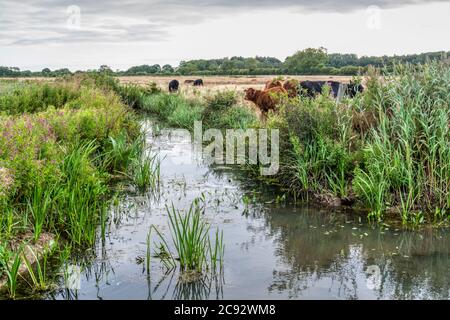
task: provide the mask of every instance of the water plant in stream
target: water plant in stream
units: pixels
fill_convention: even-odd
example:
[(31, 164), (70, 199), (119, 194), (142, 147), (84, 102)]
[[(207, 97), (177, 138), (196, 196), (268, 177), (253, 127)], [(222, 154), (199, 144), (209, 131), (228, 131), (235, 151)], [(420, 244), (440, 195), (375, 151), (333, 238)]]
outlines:
[(26, 254), (22, 254), (22, 259), (27, 269), (29, 276), (31, 280), (30, 287), (37, 291), (45, 291), (49, 289), (50, 285), (48, 274), (48, 259), (51, 251), (47, 245), (42, 254), (36, 254), (34, 250), (29, 246), (27, 246), (26, 249), (34, 259), (34, 266)]
[(15, 299), (18, 283), (19, 269), (21, 265), (22, 246), (13, 252), (5, 248), (0, 250), (1, 255), (0, 260), (0, 268), (2, 268), (5, 275), (6, 273), (7, 281), (7, 287), (8, 293), (10, 298)]
[(139, 191), (144, 192), (149, 189), (156, 189), (159, 181), (160, 171), (160, 165), (158, 161), (157, 155), (150, 156), (148, 155), (142, 155), (139, 159), (135, 159), (133, 163), (132, 169), (132, 180)]
[(204, 220), (203, 213), (198, 204), (198, 201), (194, 201), (187, 212), (175, 209), (174, 205), (165, 207), (168, 214), (172, 246), (176, 252), (176, 259), (171, 252), (168, 243), (163, 235), (158, 231), (156, 227), (152, 226), (160, 240), (156, 256), (160, 257), (165, 266), (174, 267), (178, 260), (180, 269), (182, 272), (194, 271), (200, 273), (209, 270), (215, 272), (218, 268), (222, 271), (225, 247), (223, 241), (223, 233), (217, 229), (212, 242), (210, 235), (210, 224)]

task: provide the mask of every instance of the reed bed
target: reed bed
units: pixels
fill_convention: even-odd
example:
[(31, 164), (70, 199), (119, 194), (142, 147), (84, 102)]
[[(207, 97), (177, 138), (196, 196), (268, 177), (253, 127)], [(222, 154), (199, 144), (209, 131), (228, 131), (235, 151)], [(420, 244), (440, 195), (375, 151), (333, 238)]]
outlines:
[(449, 222), (450, 197), (449, 192), (450, 170), (450, 68), (447, 62), (430, 62), (422, 65), (398, 65), (388, 71), (372, 69), (368, 72), (365, 92), (351, 99), (345, 98), (337, 103), (330, 97), (328, 88), (314, 98), (302, 97), (282, 100), (276, 112), (270, 112), (265, 122), (257, 122), (254, 115), (247, 108), (238, 106), (235, 92), (225, 91), (203, 98), (196, 95), (188, 97), (178, 94), (158, 93), (144, 96), (141, 108), (160, 117), (171, 125), (192, 129), (194, 120), (202, 120), (204, 128), (228, 129), (257, 127), (280, 130), (280, 171), (274, 176), (264, 178), (257, 176), (259, 168), (252, 165), (246, 166), (251, 177), (262, 180), (266, 183), (281, 185), (296, 199), (331, 204), (349, 204), (368, 211), (372, 220), (394, 219), (402, 221), (404, 225), (440, 224)]
[(68, 78), (58, 83), (32, 83), (10, 84), (0, 93), (0, 239), (2, 239), (0, 263), (0, 277), (6, 277), (10, 298), (16, 297), (18, 265), (27, 265), (30, 270), (30, 286), (41, 289), (46, 288), (46, 262), (34, 272), (28, 262), (21, 259), (21, 251), (14, 243), (23, 238), (33, 243), (37, 241), (44, 231), (59, 235), (64, 248), (83, 248), (94, 244), (99, 235), (98, 229), (104, 230), (108, 220), (107, 213), (112, 193), (111, 184), (114, 178), (135, 185), (136, 189), (142, 191), (156, 187), (159, 176), (159, 169), (155, 158), (149, 157), (140, 124), (129, 105), (124, 104), (125, 99), (113, 91), (107, 77)]
[[(154, 243), (155, 248), (154, 253), (156, 257), (160, 258), (164, 265), (169, 269), (175, 268), (178, 264), (181, 272), (190, 272), (194, 271), (200, 274), (206, 271), (216, 272), (218, 270), (222, 270), (225, 248), (223, 240), (223, 233), (217, 229), (212, 238), (210, 232), (210, 226), (204, 219), (202, 210), (195, 200), (186, 212), (182, 210), (177, 210), (174, 206), (166, 207), (169, 221), (169, 227), (171, 238), (171, 243), (161, 234), (156, 227), (152, 226), (149, 232), (147, 243), (147, 262), (150, 261), (150, 245), (151, 231), (154, 230), (160, 243)], [(171, 249), (176, 252), (172, 253)], [(150, 263), (148, 262), (147, 269)]]

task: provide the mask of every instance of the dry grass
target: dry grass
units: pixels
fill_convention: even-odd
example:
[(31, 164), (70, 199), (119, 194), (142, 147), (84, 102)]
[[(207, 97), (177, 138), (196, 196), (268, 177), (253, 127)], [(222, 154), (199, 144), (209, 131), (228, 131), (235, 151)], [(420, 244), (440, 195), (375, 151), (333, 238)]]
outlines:
[[(167, 91), (168, 83), (173, 79), (177, 79), (180, 83), (180, 88), (195, 88), (190, 84), (184, 84), (185, 80), (194, 80), (198, 78), (202, 78), (204, 83), (204, 88), (195, 87), (201, 91), (210, 89), (215, 91), (227, 89), (242, 91), (246, 88), (253, 87), (257, 89), (262, 89), (265, 85), (266, 82), (278, 76), (206, 76), (205, 77), (199, 76), (127, 76), (119, 77), (120, 82), (124, 84), (131, 83), (141, 85), (146, 85), (152, 82), (154, 82)], [(285, 79), (296, 79), (300, 81), (310, 80), (313, 81), (324, 81), (329, 80), (340, 81), (345, 83), (350, 81), (352, 77), (350, 76), (322, 76), (281, 76)]]
[[(165, 91), (168, 91), (168, 83), (173, 79), (177, 79), (180, 83), (180, 92), (186, 97), (203, 97), (212, 95), (218, 91), (231, 90), (237, 92), (238, 103), (247, 106), (256, 112), (260, 119), (262, 116), (260, 110), (251, 102), (244, 100), (244, 90), (248, 88), (263, 89), (267, 81), (272, 80), (277, 77), (281, 77), (285, 80), (290, 79), (296, 79), (299, 81), (323, 81), (332, 80), (347, 83), (353, 78), (350, 76), (336, 76), (318, 75), (296, 76), (278, 76), (274, 75), (256, 76), (176, 76), (170, 75), (168, 76), (122, 76), (118, 77), (121, 84), (134, 84), (142, 86), (146, 86), (153, 82), (155, 83)], [(199, 78), (203, 79), (204, 87), (195, 87), (191, 84), (184, 84), (185, 80), (194, 80)], [(55, 78), (36, 77), (32, 78), (15, 78), (15, 80), (24, 81), (22, 80), (43, 81), (54, 81)]]
[[(153, 82), (166, 91), (168, 91), (168, 83), (173, 79), (180, 81), (180, 92), (186, 97), (201, 97), (210, 96), (218, 91), (231, 90), (236, 92), (239, 105), (245, 105), (254, 110), (258, 117), (262, 117), (260, 110), (251, 102), (244, 100), (244, 90), (248, 88), (264, 89), (266, 82), (280, 76), (272, 75), (264, 76), (126, 76), (118, 77), (121, 84), (135, 84), (145, 86)], [(343, 76), (310, 75), (306, 76), (281, 76), (285, 80), (290, 79), (296, 79), (299, 81), (323, 81), (332, 80), (347, 83), (353, 78), (350, 76)], [(199, 78), (203, 79), (204, 87), (195, 87), (191, 84), (184, 84), (185, 80), (194, 80)]]

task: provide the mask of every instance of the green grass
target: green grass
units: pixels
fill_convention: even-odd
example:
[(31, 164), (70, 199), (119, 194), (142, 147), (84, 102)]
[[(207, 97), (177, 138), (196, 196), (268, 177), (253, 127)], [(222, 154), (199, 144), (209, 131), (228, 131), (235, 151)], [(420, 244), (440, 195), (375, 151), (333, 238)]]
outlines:
[(102, 200), (108, 190), (105, 182), (92, 164), (90, 159), (96, 151), (97, 147), (94, 142), (78, 145), (64, 158), (61, 170), (64, 178), (58, 185), (55, 198), (57, 215), (56, 219), (53, 223), (58, 231), (66, 236), (74, 243), (78, 245), (91, 245), (95, 242), (97, 226), (98, 226), (102, 212), (106, 209), (107, 203)]
[(177, 125), (186, 128), (193, 127), (193, 121), (197, 120), (201, 120), (201, 114), (202, 106), (198, 101), (185, 99), (183, 96), (177, 94), (159, 93), (145, 96), (143, 100), (142, 110), (158, 115), (163, 120), (167, 121), (169, 125)]
[[(393, 74), (388, 77), (388, 81), (373, 86), (373, 100), (369, 101), (378, 115), (378, 124), (368, 134), (363, 152), (364, 160), (356, 178), (359, 182), (365, 179), (367, 188), (360, 188), (359, 194), (373, 209), (378, 210), (387, 205), (399, 206), (399, 213), (404, 223), (423, 221), (432, 222), (433, 218), (431, 214), (436, 211), (445, 211), (449, 209), (450, 173), (450, 129), (448, 125), (450, 121), (450, 71), (448, 65), (435, 63), (419, 66), (397, 66)], [(423, 214), (422, 210), (428, 213), (422, 218), (415, 218)]]
[(0, 266), (3, 272), (6, 276), (7, 280), (7, 287), (8, 293), (10, 298), (15, 299), (18, 285), (19, 270), (21, 263), (22, 246), (14, 252), (10, 251), (7, 249), (3, 248), (0, 252), (2, 255), (0, 258)]
[(46, 110), (48, 106), (52, 106), (56, 108), (61, 108), (68, 102), (80, 97), (79, 87), (71, 83), (53, 84), (40, 84), (31, 82), (22, 86), (21, 84), (12, 85), (0, 95), (0, 114), (12, 114), (16, 115), (24, 113), (33, 113)]
[(193, 130), (195, 121), (203, 121), (204, 128), (229, 129), (243, 129), (251, 126), (255, 123), (256, 118), (252, 111), (246, 107), (237, 105), (236, 93), (232, 91), (219, 91), (213, 95), (206, 97), (202, 100), (201, 98), (188, 99), (179, 94), (157, 93), (159, 94), (146, 95), (143, 99), (142, 110), (157, 115), (160, 119), (165, 121), (168, 125)]
[(37, 241), (41, 234), (45, 223), (47, 218), (51, 215), (53, 195), (53, 186), (44, 186), (41, 182), (35, 186), (32, 194), (30, 199), (28, 199), (27, 207), (28, 211), (28, 216), (32, 218), (33, 224), (34, 240)]
[(172, 268), (179, 262), (180, 271), (195, 271), (199, 273), (209, 270), (215, 272), (218, 268), (222, 269), (224, 255), (223, 232), (216, 231), (215, 235), (214, 242), (210, 239), (210, 225), (204, 220), (202, 212), (197, 202), (194, 202), (186, 212), (176, 210), (173, 205), (167, 208), (172, 245), (176, 252), (176, 259), (171, 252), (167, 241), (161, 233), (153, 226), (160, 240), (157, 256), (161, 258), (163, 262), (167, 267)]
[[(154, 160), (143, 157), (146, 150), (138, 119), (122, 101), (130, 102), (135, 92), (134, 88), (123, 89), (122, 96), (115, 92), (123, 88), (113, 79), (98, 75), (86, 77), (71, 77), (57, 83), (2, 83), (0, 93), (0, 236), (2, 243), (0, 274), (7, 275), (10, 297), (15, 298), (17, 287), (17, 266), (20, 262), (18, 251), (10, 252), (8, 244), (20, 235), (33, 233), (31, 241), (36, 241), (44, 231), (56, 234), (63, 246), (78, 249), (93, 245), (99, 235), (99, 228), (104, 238), (108, 217), (107, 213), (111, 196), (112, 178), (121, 175), (127, 183), (134, 183), (142, 190), (155, 187), (159, 177), (157, 164)], [(31, 280), (30, 285), (41, 289), (47, 286), (47, 277), (41, 265), (34, 273), (30, 273)], [(145, 88), (142, 92), (151, 93), (154, 88)]]
[(266, 127), (280, 129), (280, 144), (281, 170), (275, 178), (277, 182), (289, 188), (294, 194), (319, 199), (326, 193), (338, 198), (355, 197), (360, 207), (367, 208), (371, 218), (381, 221), (387, 209), (398, 214), (395, 218), (408, 225), (448, 221), (450, 202), (450, 97), (450, 69), (448, 64), (435, 62), (419, 66), (399, 65), (381, 81), (375, 70), (370, 73), (366, 92), (352, 99), (345, 99), (339, 105), (325, 95), (320, 95), (315, 98), (303, 98), (285, 101), (280, 107), (280, 113), (269, 115)]
[(157, 155), (151, 156), (143, 154), (140, 158), (134, 160), (132, 168), (132, 174), (131, 178), (137, 188), (140, 192), (144, 192), (150, 189), (157, 190), (160, 177), (160, 166), (158, 160)]
[(133, 141), (128, 141), (130, 140), (125, 132), (121, 132), (120, 134), (115, 137), (109, 136), (110, 144), (109, 149), (106, 153), (105, 162), (104, 164), (107, 169), (113, 172), (120, 173), (124, 173), (130, 166), (133, 160), (137, 158), (139, 154), (142, 147), (142, 139), (136, 139)]
[(45, 291), (49, 289), (50, 285), (50, 280), (48, 277), (48, 258), (51, 252), (46, 247), (46, 251), (41, 255), (37, 255), (32, 248), (28, 246), (27, 248), (30, 253), (34, 259), (35, 268), (25, 254), (22, 257), (24, 263), (25, 263), (31, 282), (30, 286), (35, 290), (40, 291)]
[[(398, 65), (391, 71), (383, 70), (384, 79), (380, 80), (379, 70), (369, 69), (366, 91), (352, 99), (345, 98), (338, 104), (325, 92), (313, 98), (302, 97), (283, 101), (279, 108), (279, 113), (270, 113), (266, 123), (258, 123), (250, 110), (237, 105), (236, 93), (229, 91), (219, 92), (209, 97), (188, 99), (179, 94), (173, 95), (162, 93), (147, 95), (143, 98), (142, 109), (155, 114), (172, 126), (192, 129), (194, 121), (202, 119), (204, 128), (230, 129), (259, 127), (280, 130), (280, 171), (275, 177), (257, 178), (270, 183), (275, 183), (287, 188), (297, 197), (321, 201), (336, 198), (355, 200), (358, 206), (368, 210), (371, 218), (381, 221), (386, 211), (397, 212), (396, 219), (403, 221), (405, 225), (448, 221), (450, 204), (450, 128), (450, 69), (447, 63), (431, 62), (423, 65)], [(252, 166), (247, 166), (250, 172), (259, 172)]]

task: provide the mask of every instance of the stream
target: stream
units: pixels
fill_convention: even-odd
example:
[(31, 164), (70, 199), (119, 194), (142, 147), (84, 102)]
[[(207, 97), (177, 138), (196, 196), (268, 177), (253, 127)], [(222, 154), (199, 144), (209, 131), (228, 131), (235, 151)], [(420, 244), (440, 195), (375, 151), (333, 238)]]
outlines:
[[(428, 229), (418, 232), (397, 229), (393, 226), (383, 225), (370, 226), (364, 217), (341, 209), (327, 209), (293, 204), (276, 197), (273, 192), (244, 179), (244, 175), (235, 168), (207, 166), (194, 153), (190, 139), (175, 131), (170, 135), (153, 134), (150, 129), (147, 138), (153, 152), (159, 156), (161, 167), (160, 192), (141, 195), (128, 194), (110, 211), (111, 222), (104, 241), (100, 240), (86, 257), (73, 262), (70, 285), (48, 294), (47, 299), (450, 299), (450, 233), (444, 230)], [(164, 234), (169, 235), (166, 205), (187, 209), (195, 198), (204, 198), (205, 217), (211, 226), (211, 234), (218, 228), (224, 233), (225, 253), (223, 271), (216, 274), (206, 274), (194, 281), (185, 281), (177, 270), (168, 271), (157, 258), (152, 258), (150, 276), (145, 269), (146, 239), (150, 226), (154, 225)]]

